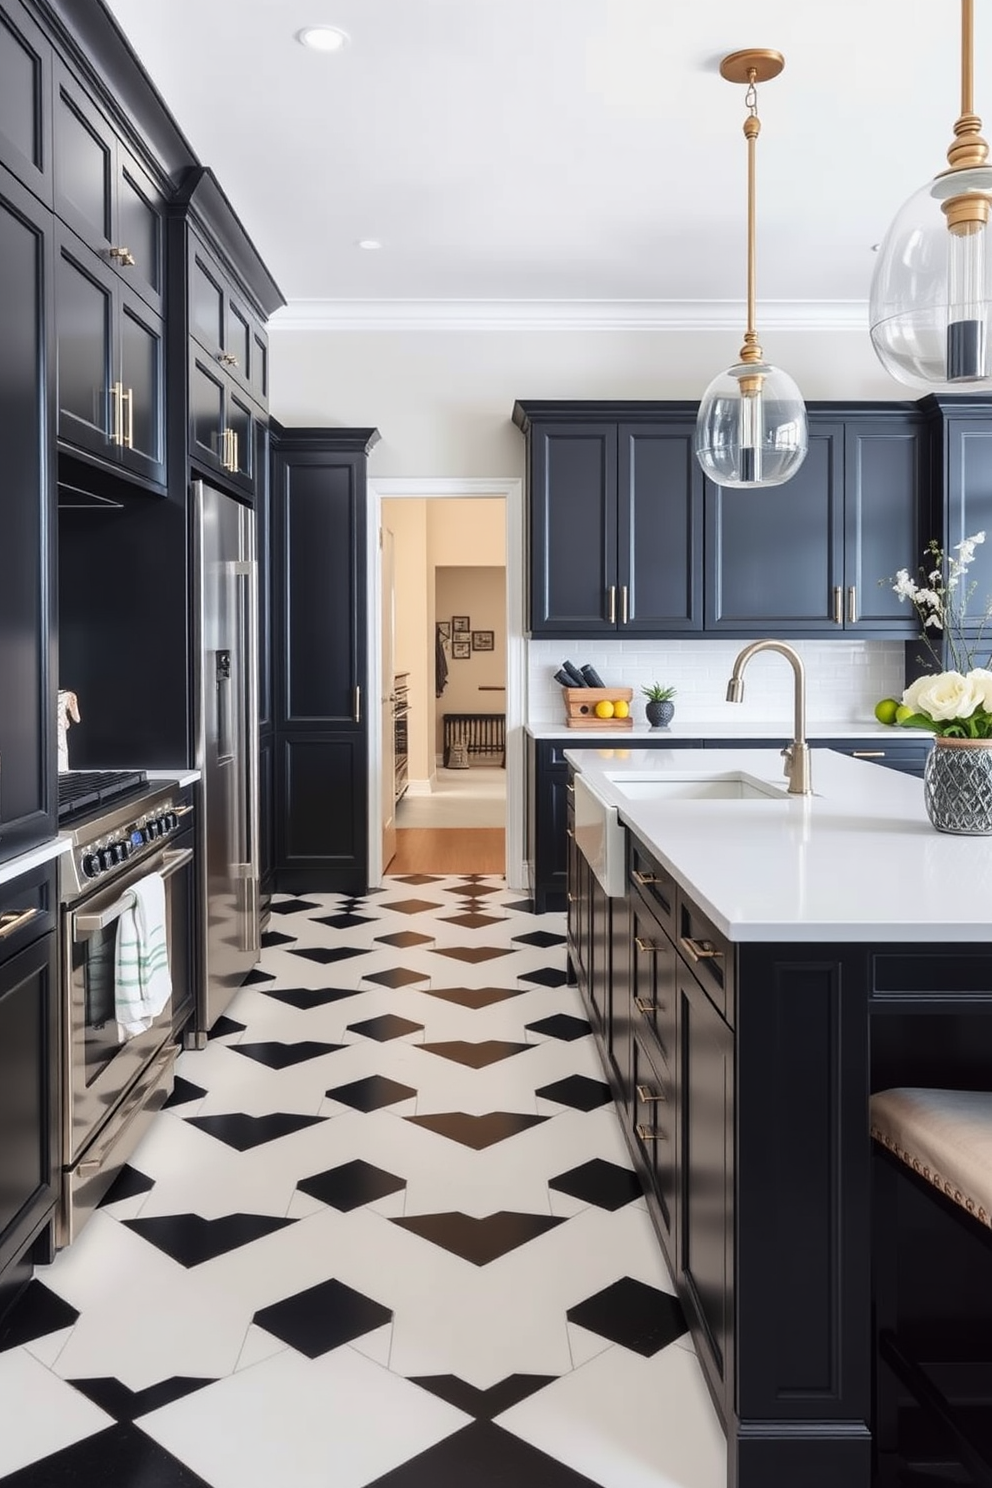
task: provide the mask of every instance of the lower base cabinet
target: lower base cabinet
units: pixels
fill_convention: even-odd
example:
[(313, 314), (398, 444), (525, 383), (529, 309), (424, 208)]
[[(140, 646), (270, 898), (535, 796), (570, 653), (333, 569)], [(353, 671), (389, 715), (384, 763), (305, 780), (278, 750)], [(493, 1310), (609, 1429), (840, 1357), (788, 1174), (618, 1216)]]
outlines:
[(54, 870), (47, 868), (0, 887), (0, 1160), (0, 1316), (31, 1277), (32, 1262), (52, 1259), (51, 1231), (58, 1195), (58, 985)]
[(274, 887), (281, 892), (323, 892), (364, 893), (367, 887), (366, 742), (364, 733), (352, 732), (339, 734), (276, 735), (276, 764), (277, 768)]

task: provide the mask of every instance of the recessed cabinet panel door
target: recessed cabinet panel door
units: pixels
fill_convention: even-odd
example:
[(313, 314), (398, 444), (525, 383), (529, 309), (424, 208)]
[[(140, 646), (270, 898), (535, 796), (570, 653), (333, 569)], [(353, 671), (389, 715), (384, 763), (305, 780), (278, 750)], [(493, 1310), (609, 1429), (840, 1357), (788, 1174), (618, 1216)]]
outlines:
[(358, 591), (358, 565), (364, 550), (358, 534), (358, 508), (353, 466), (348, 463), (307, 463), (296, 459), (283, 466), (285, 481), (280, 497), (283, 600), (282, 628), (285, 648), (285, 716), (288, 726), (323, 723), (354, 724), (359, 720), (358, 626), (363, 623)]
[(0, 1172), (0, 1266), (6, 1265), (23, 1247), (45, 1212), (53, 1207), (55, 1179), (52, 1082), (56, 1049), (55, 935), (50, 933), (0, 966), (0, 1128), (4, 1133), (3, 1163)]
[(201, 254), (193, 249), (190, 273), (189, 298), (190, 329), (192, 333), (210, 353), (217, 355), (223, 350), (224, 322), (224, 291), (212, 268)]
[(161, 323), (137, 296), (130, 294), (122, 299), (120, 326), (121, 348), (121, 380), (123, 387), (123, 436), (122, 461), (151, 479), (164, 483), (164, 467), (163, 368), (164, 346)]
[(734, 631), (751, 635), (842, 630), (843, 624), (843, 468), (844, 426), (839, 424), (811, 427), (808, 454), (795, 477), (781, 486), (751, 490), (720, 488), (706, 483), (706, 629)]
[(45, 480), (48, 421), (45, 345), (42, 329), (48, 291), (44, 228), (48, 215), (22, 187), (10, 182), (8, 199), (0, 198), (0, 410), (0, 468), (3, 486), (3, 540), (0, 544), (0, 698), (7, 700), (0, 708), (0, 856), (7, 858), (54, 831), (54, 817), (49, 800), (54, 768), (47, 657), (48, 572), (44, 552), (45, 513), (48, 502)]
[(245, 386), (249, 386), (250, 376), (250, 361), (252, 346), (251, 332), (247, 319), (234, 301), (229, 298), (227, 305), (226, 351), (234, 360), (228, 363), (232, 375)]
[(694, 452), (694, 426), (619, 426), (619, 616), (621, 632), (638, 634), (701, 629), (702, 623), (702, 562), (703, 476)]
[(126, 247), (135, 263), (121, 267), (122, 275), (130, 286), (160, 313), (164, 286), (163, 223), (161, 200), (151, 181), (122, 148), (118, 151), (121, 163), (118, 175), (118, 234), (121, 247)]
[(251, 354), (250, 373), (251, 390), (255, 398), (264, 406), (268, 400), (268, 349), (267, 342), (263, 335), (256, 331), (253, 335), (253, 342)]
[(56, 301), (58, 361), (59, 435), (67, 441), (101, 454), (107, 454), (111, 435), (112, 370), (113, 276), (87, 257), (75, 254), (69, 234), (63, 234), (57, 266)]
[[(975, 559), (968, 571), (969, 582), (975, 585), (973, 600), (969, 606), (969, 616), (976, 626), (980, 624), (983, 612), (992, 599), (992, 416), (981, 419), (949, 419), (946, 427), (948, 508), (947, 512), (948, 544), (952, 548), (964, 539), (982, 531), (988, 533), (986, 542), (976, 548)], [(987, 649), (976, 658), (977, 665), (989, 666)], [(908, 565), (912, 573), (914, 565), (911, 561)]]
[(106, 123), (63, 71), (56, 99), (56, 188), (61, 210), (70, 224), (95, 251), (104, 252), (112, 240), (115, 141)]
[(616, 632), (619, 598), (617, 582), (617, 425), (535, 425), (531, 439), (531, 632), (588, 635)]
[(52, 196), (50, 147), (46, 132), (49, 123), (50, 49), (41, 32), (16, 0), (6, 0), (6, 14), (0, 12), (0, 161), (43, 200), (50, 204)]
[(912, 574), (922, 559), (920, 550), (923, 436), (921, 428), (908, 420), (901, 426), (894, 417), (863, 424), (851, 419), (846, 425), (845, 536), (845, 628), (890, 633), (902, 629), (909, 638), (919, 633), (913, 606), (899, 600), (891, 585), (897, 569), (908, 568)]
[(193, 457), (215, 469), (221, 469), (224, 421), (225, 388), (220, 378), (199, 356), (194, 356), (190, 362), (189, 400), (191, 453)]
[(231, 473), (240, 477), (245, 481), (250, 481), (253, 467), (253, 432), (254, 420), (250, 409), (245, 401), (229, 390), (227, 404), (227, 425), (235, 437), (231, 446), (234, 469)]
[(277, 822), (279, 864), (287, 868), (304, 868), (317, 865), (346, 867), (364, 861), (366, 849), (365, 834), (365, 742), (358, 734), (334, 738), (308, 737), (280, 738), (285, 808)]

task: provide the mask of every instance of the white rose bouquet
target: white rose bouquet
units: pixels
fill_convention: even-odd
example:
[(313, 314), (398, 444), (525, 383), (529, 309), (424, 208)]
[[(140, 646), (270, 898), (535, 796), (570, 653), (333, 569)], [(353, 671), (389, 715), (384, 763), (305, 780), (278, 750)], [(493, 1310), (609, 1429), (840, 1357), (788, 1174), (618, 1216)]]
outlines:
[(910, 600), (920, 621), (922, 638), (938, 668), (950, 660), (952, 669), (918, 677), (903, 693), (901, 702), (885, 699), (876, 707), (876, 716), (885, 722), (921, 729), (943, 737), (967, 739), (992, 739), (992, 671), (973, 665), (976, 651), (985, 651), (984, 633), (992, 612), (988, 606), (978, 622), (966, 622), (967, 606), (976, 585), (966, 585), (966, 575), (978, 545), (985, 542), (985, 532), (980, 532), (960, 542), (948, 556), (933, 539), (925, 551), (926, 564), (919, 571), (920, 583), (912, 579), (906, 569), (900, 570), (891, 583), (900, 600)]

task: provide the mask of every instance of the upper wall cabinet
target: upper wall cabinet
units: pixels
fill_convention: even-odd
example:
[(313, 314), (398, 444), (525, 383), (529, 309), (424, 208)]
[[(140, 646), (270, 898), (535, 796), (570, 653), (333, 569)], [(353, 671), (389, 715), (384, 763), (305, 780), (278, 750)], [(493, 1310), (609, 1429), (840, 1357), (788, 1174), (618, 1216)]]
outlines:
[[(968, 613), (973, 630), (981, 626), (983, 613), (992, 602), (992, 397), (938, 396), (922, 400), (934, 437), (933, 479), (925, 540), (935, 539), (948, 551), (966, 538), (985, 531), (986, 542), (978, 547), (968, 573), (968, 587), (975, 586)], [(914, 552), (903, 564), (913, 574), (922, 557)], [(975, 660), (987, 665), (987, 655), (978, 655)]]
[(687, 404), (516, 404), (513, 420), (527, 433), (530, 536), (530, 633), (555, 637), (609, 635), (676, 637), (692, 632), (808, 636), (854, 633), (899, 639), (916, 634), (915, 620), (886, 582), (919, 546), (921, 503), (926, 489), (928, 436), (925, 421), (912, 404), (814, 405), (810, 411), (810, 452), (796, 476), (783, 486), (749, 492), (717, 488), (704, 481), (694, 454), (695, 405)]
[(528, 437), (528, 490), (530, 533), (530, 631), (537, 636), (620, 634), (648, 636), (698, 630), (702, 623), (702, 537), (703, 479), (693, 452), (694, 417), (687, 405), (643, 405), (652, 415), (630, 408), (631, 418), (597, 419), (582, 405), (516, 404), (514, 419)]
[(55, 206), (60, 217), (102, 262), (116, 270), (124, 282), (157, 313), (162, 314), (165, 283), (164, 203), (162, 194), (79, 84), (62, 64), (56, 64), (55, 91)]
[(188, 289), (189, 299), (189, 333), (208, 356), (232, 381), (264, 408), (268, 402), (268, 341), (261, 322), (232, 284), (230, 278), (216, 258), (196, 234), (191, 233), (189, 239)]
[(52, 204), (53, 176), (50, 132), (52, 52), (47, 40), (18, 0), (0, 0), (0, 162), (48, 206)]

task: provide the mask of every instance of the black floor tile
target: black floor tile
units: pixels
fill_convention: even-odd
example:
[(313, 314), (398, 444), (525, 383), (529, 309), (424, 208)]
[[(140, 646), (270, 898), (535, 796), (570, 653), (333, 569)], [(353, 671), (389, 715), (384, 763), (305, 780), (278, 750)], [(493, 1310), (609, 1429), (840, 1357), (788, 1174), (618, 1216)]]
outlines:
[(625, 1277), (605, 1289), (568, 1310), (566, 1316), (569, 1321), (646, 1357), (651, 1357), (689, 1331), (678, 1297), (629, 1277)]
[(165, 1108), (171, 1108), (198, 1099), (207, 1094), (206, 1089), (178, 1075), (174, 1081), (173, 1091), (165, 1103)]
[(271, 930), (263, 933), (261, 937), (261, 944), (263, 949), (275, 948), (281, 945), (293, 943), (298, 937)]
[(420, 945), (433, 943), (435, 937), (410, 931), (405, 931), (374, 938), (377, 944), (382, 944), (401, 949), (405, 949)]
[(245, 1031), (246, 1025), (235, 1020), (223, 1014), (216, 1021), (209, 1032), (208, 1038), (212, 1040), (230, 1036)]
[(536, 1045), (498, 1040), (489, 1040), (475, 1043), (464, 1041), (448, 1041), (419, 1044), (422, 1050), (475, 1069), (481, 1069), (514, 1055), (535, 1049)]
[(339, 1044), (303, 1040), (293, 1043), (285, 1043), (274, 1041), (235, 1045), (234, 1051), (270, 1068), (278, 1070), (338, 1051), (347, 1046)]
[(580, 1474), (490, 1422), (477, 1420), (369, 1484), (366, 1488), (464, 1488), (523, 1488), (600, 1488), (593, 1480)]
[(523, 989), (516, 987), (495, 987), (473, 988), (453, 987), (441, 988), (432, 987), (419, 989), (427, 995), (439, 998), (473, 1010), (478, 1010), (523, 994)]
[(376, 917), (363, 916), (346, 910), (329, 916), (315, 916), (311, 917), (313, 923), (322, 924), (334, 929), (346, 929), (374, 923)]
[(492, 1421), (495, 1417), (527, 1398), (554, 1381), (556, 1376), (514, 1374), (486, 1389), (480, 1389), (451, 1374), (410, 1378), (411, 1382), (459, 1409), (482, 1420)]
[(276, 914), (292, 914), (301, 912), (311, 909), (319, 908), (317, 901), (312, 901), (301, 898), (296, 897), (280, 901), (274, 898), (271, 904), (271, 913)]
[(328, 1005), (340, 1000), (360, 995), (359, 989), (330, 988), (313, 989), (307, 988), (266, 988), (264, 995), (274, 998), (297, 1008), (302, 1011), (307, 1011), (320, 1006)]
[(545, 948), (566, 944), (566, 937), (561, 934), (555, 934), (545, 931), (535, 931), (527, 934), (511, 937), (515, 942), (524, 945), (537, 948)]
[(440, 881), (441, 876), (426, 874), (416, 873), (409, 875), (395, 875), (396, 881), (412, 885), (419, 885), (421, 884)]
[(466, 889), (457, 891), (469, 898), (475, 898), (501, 892), (501, 885), (488, 884), (480, 879), (472, 877), (463, 877), (460, 881), (466, 884)]
[(371, 953), (367, 948), (341, 947), (336, 948), (322, 947), (296, 947), (287, 953), (310, 960), (322, 965), (327, 965)]
[(356, 1109), (368, 1113), (417, 1096), (417, 1090), (382, 1076), (371, 1076), (361, 1080), (326, 1090), (326, 1096)]
[(275, 1140), (326, 1119), (319, 1116), (290, 1113), (272, 1113), (264, 1116), (254, 1117), (241, 1112), (209, 1116), (184, 1118), (187, 1122), (239, 1151), (244, 1151), (267, 1142)]
[(425, 911), (441, 908), (441, 904), (436, 901), (427, 901), (413, 898), (405, 900), (393, 901), (384, 901), (379, 907), (384, 910), (388, 910), (409, 915), (421, 913)]
[(544, 987), (556, 989), (566, 984), (568, 980), (566, 971), (556, 968), (542, 968), (533, 972), (521, 974), (518, 979), (524, 981), (533, 983)]
[(597, 1158), (548, 1180), (550, 1188), (607, 1210), (614, 1211), (641, 1197), (643, 1192), (639, 1178), (633, 1170)]
[(208, 1220), (194, 1213), (124, 1220), (124, 1226), (185, 1267), (192, 1268), (296, 1222), (292, 1219), (254, 1214), (235, 1213)]
[(535, 1092), (537, 1096), (577, 1109), (588, 1111), (609, 1103), (612, 1098), (609, 1086), (604, 1082), (598, 1081), (582, 1075), (573, 1075), (543, 1087)]
[(459, 914), (441, 917), (444, 922), (458, 925), (465, 928), (480, 928), (501, 923), (500, 918), (474, 911), (467, 911)]
[(477, 1266), (484, 1266), (542, 1235), (565, 1221), (558, 1216), (500, 1211), (482, 1218), (454, 1212), (396, 1218), (390, 1221)]
[(401, 987), (429, 981), (429, 976), (423, 973), (415, 972), (403, 967), (364, 976), (363, 979), (394, 990)]
[(114, 1377), (97, 1377), (69, 1380), (75, 1389), (119, 1422), (129, 1422), (186, 1396), (214, 1382), (210, 1379), (175, 1376), (141, 1390), (133, 1391)]
[(478, 1151), (510, 1138), (551, 1118), (533, 1114), (496, 1112), (480, 1115), (474, 1115), (458, 1112), (448, 1112), (414, 1116), (403, 1118), (410, 1123), (424, 1128)]
[(301, 1353), (312, 1359), (390, 1322), (393, 1316), (392, 1310), (356, 1291), (335, 1279), (331, 1279), (262, 1309), (254, 1314), (253, 1322)]
[(129, 1164), (125, 1164), (101, 1202), (101, 1207), (148, 1192), (155, 1186), (155, 1180)]
[(380, 1016), (349, 1025), (347, 1029), (379, 1042), (385, 1042), (423, 1030), (425, 1026), (394, 1014), (385, 1014)]
[(274, 974), (262, 971), (256, 967), (247, 975), (242, 984), (244, 986), (252, 986), (276, 980)]
[(296, 1185), (299, 1190), (340, 1211), (348, 1212), (406, 1188), (406, 1180), (361, 1160), (356, 1160), (303, 1179)]
[(592, 1032), (591, 1026), (587, 1021), (568, 1014), (558, 1013), (525, 1025), (527, 1029), (556, 1039), (570, 1042), (588, 1035)]
[(511, 949), (486, 946), (475, 946), (473, 947), (435, 947), (433, 954), (441, 955), (471, 964), (478, 964), (514, 953)]
[(77, 1320), (80, 1312), (34, 1277), (0, 1322), (0, 1353), (73, 1325)]
[(533, 914), (533, 901), (524, 898), (523, 900), (513, 901), (503, 905), (504, 910), (527, 914)]
[(208, 1483), (157, 1444), (135, 1425), (125, 1422), (113, 1425), (3, 1478), (4, 1488), (212, 1488)]

